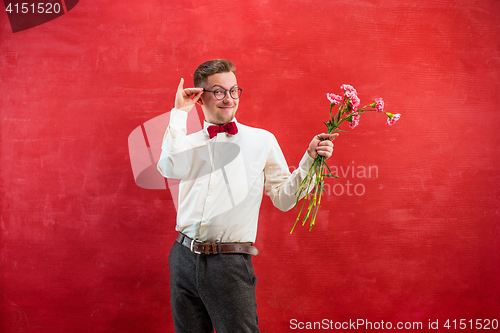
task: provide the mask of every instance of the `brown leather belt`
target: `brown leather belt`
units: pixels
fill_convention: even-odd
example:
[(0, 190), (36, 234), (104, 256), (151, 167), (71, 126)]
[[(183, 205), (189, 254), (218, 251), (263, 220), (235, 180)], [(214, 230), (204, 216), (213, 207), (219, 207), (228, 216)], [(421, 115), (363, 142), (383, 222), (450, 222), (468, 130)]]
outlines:
[(259, 252), (255, 246), (251, 242), (243, 243), (219, 243), (199, 242), (192, 239), (181, 233), (177, 235), (176, 241), (188, 248), (194, 253), (201, 254), (233, 253), (240, 253), (253, 255), (257, 255)]

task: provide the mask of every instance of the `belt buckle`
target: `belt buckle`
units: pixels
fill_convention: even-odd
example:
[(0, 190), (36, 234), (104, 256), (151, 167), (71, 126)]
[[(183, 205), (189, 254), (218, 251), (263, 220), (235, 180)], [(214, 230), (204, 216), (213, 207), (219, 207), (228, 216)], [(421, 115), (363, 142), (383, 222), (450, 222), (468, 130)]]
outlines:
[(196, 254), (201, 254), (201, 252), (199, 252), (195, 250), (194, 251), (194, 247), (195, 239), (191, 239), (190, 249), (191, 251), (192, 252)]

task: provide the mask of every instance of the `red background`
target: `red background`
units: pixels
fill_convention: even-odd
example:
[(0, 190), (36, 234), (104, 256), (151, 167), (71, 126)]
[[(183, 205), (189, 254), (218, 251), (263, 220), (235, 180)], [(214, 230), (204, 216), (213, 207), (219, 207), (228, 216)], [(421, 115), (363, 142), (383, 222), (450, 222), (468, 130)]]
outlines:
[(230, 59), (236, 64), (239, 84), (244, 90), (237, 115), (240, 122), (274, 132), (291, 167), (296, 166), (313, 135), (323, 130), (328, 111), (326, 92), (340, 93), (339, 86), (345, 82), (357, 88), (363, 106), (382, 95), (388, 111), (403, 115), (394, 127), (386, 127), (383, 114), (363, 114), (360, 126), (338, 138), (330, 165), (344, 168), (377, 166), (378, 174), (365, 179), (348, 174), (339, 180), (329, 180), (330, 185), (364, 184), (364, 195), (331, 193), (323, 199), (318, 222), (310, 233), (305, 226), (288, 235), (297, 211), (282, 213), (265, 197), (262, 207), (257, 242), (261, 254), (253, 260), (259, 280), (257, 288), (258, 308), (262, 332), (290, 332), (290, 320), (343, 322), (360, 318), (377, 322), (438, 321), (441, 327), (447, 319), (500, 319), (500, 220), (499, 189), (500, 25), (500, 2), (496, 0), (466, 1), (298, 1), (216, 1), (82, 1), (69, 12), (51, 22), (13, 34), (5, 11), (0, 14), (1, 169), (0, 328), (5, 332), (173, 332), (168, 289), (168, 251), (175, 237), (175, 212), (169, 190), (145, 190), (135, 185), (127, 145), (128, 135), (144, 122), (170, 110), (180, 76), (190, 83), (192, 73), (200, 62), (219, 57)]

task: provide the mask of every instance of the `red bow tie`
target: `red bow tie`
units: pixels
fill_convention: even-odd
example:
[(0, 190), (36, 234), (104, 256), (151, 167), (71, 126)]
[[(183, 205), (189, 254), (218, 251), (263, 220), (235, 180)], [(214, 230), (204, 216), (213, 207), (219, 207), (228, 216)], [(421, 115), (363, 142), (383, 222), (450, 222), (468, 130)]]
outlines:
[(213, 126), (215, 125), (210, 126), (207, 128), (209, 135), (210, 139), (211, 139), (219, 133), (224, 132), (226, 132), (232, 135), (238, 134), (238, 130), (235, 122), (231, 122), (218, 126)]

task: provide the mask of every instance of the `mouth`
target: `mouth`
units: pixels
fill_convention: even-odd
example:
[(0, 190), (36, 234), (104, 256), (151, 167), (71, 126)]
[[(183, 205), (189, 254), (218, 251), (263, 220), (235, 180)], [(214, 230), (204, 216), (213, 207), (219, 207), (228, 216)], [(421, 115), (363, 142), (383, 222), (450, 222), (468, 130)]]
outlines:
[(218, 106), (219, 110), (220, 109), (228, 111), (226, 110), (231, 110), (235, 107), (233, 106)]

